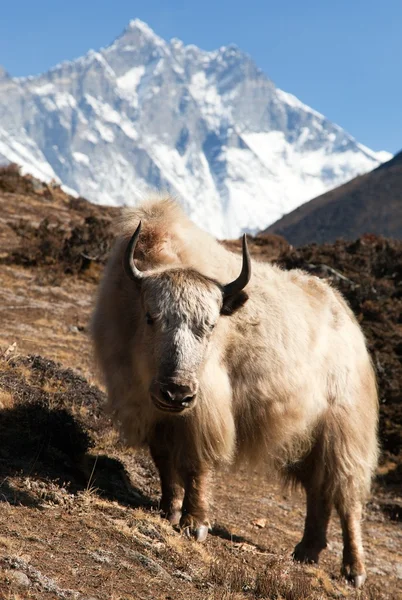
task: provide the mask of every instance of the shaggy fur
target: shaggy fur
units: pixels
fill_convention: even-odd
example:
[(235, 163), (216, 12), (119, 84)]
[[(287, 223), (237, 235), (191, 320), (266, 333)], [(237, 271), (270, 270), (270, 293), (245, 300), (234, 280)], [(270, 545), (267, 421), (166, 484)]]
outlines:
[[(293, 553), (298, 560), (315, 562), (326, 543), (326, 532), (332, 505), (340, 515), (344, 537), (343, 571), (359, 586), (365, 577), (360, 530), (361, 507), (368, 494), (378, 455), (377, 436), (378, 403), (375, 378), (362, 331), (342, 296), (323, 281), (298, 270), (286, 272), (270, 264), (253, 262), (251, 280), (236, 305), (223, 310), (220, 284), (225, 284), (239, 276), (242, 258), (230, 252), (209, 235), (196, 227), (170, 198), (152, 200), (137, 209), (126, 210), (119, 223), (117, 241), (101, 284), (92, 326), (95, 349), (107, 386), (110, 408), (126, 440), (132, 447), (149, 446), (161, 476), (163, 510), (169, 519), (191, 529), (198, 538), (206, 537), (203, 528), (208, 524), (208, 478), (216, 466), (244, 461), (303, 485), (307, 493), (307, 513), (304, 537)], [(152, 381), (172, 369), (171, 355), (177, 353), (178, 369), (198, 383), (197, 403), (179, 415), (166, 414), (155, 407), (149, 392)], [(135, 255), (139, 270), (153, 270), (140, 287), (127, 277), (122, 266), (125, 248), (140, 219), (143, 225)], [(145, 322), (147, 311), (158, 323), (152, 330)]]

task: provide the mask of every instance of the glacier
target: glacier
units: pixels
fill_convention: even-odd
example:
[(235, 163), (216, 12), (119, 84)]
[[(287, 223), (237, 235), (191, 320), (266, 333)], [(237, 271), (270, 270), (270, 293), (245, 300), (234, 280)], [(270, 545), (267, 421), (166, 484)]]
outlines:
[(26, 172), (45, 181), (55, 180), (70, 191), (97, 203), (113, 205), (134, 205), (155, 189), (167, 191), (177, 199), (195, 222), (219, 238), (230, 238), (264, 229), (281, 217), (312, 198), (374, 168), (392, 156), (385, 152), (374, 152), (360, 144), (341, 128), (290, 94), (277, 88), (248, 55), (232, 44), (213, 51), (205, 51), (176, 39), (165, 41), (136, 18), (111, 45), (96, 51), (91, 50), (83, 57), (57, 65), (46, 73), (26, 78), (13, 78), (0, 68), (0, 162), (16, 162)]

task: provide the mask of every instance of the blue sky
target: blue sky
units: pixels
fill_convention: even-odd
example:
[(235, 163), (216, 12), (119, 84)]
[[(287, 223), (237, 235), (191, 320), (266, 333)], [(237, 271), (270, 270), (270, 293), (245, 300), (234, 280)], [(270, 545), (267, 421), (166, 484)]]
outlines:
[(233, 42), (250, 54), (258, 65), (279, 87), (298, 96), (301, 100), (343, 127), (359, 141), (376, 150), (399, 151), (402, 147), (402, 73), (401, 64), (402, 0), (338, 0), (334, 2), (323, 0), (251, 0), (247, 2), (234, 0), (202, 0), (196, 3), (188, 0), (149, 0), (135, 1), (69, 0), (62, 2), (46, 0), (21, 0), (2, 3), (0, 23), (0, 63), (14, 76), (36, 74), (63, 60), (76, 58), (91, 48), (97, 49), (108, 44), (121, 33), (130, 19), (139, 18), (145, 21), (162, 37), (168, 39), (175, 37), (209, 50)]

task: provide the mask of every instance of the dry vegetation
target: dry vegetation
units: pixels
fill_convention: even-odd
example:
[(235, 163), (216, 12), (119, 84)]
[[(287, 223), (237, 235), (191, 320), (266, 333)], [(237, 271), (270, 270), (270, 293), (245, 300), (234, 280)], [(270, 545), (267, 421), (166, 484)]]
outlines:
[[(344, 288), (366, 328), (379, 372), (382, 395), (381, 432), (386, 449), (364, 524), (369, 580), (363, 592), (356, 592), (340, 577), (341, 533), (335, 518), (330, 531), (331, 546), (323, 554), (321, 567), (293, 565), (289, 554), (301, 535), (304, 513), (302, 494), (285, 492), (252, 472), (227, 473), (216, 478), (213, 510), (215, 517), (212, 533), (204, 546), (185, 539), (158, 516), (159, 485), (152, 463), (146, 453), (134, 455), (122, 446), (102, 409), (104, 394), (93, 369), (87, 326), (95, 291), (110, 239), (107, 229), (113, 211), (69, 198), (57, 187), (43, 185), (10, 169), (0, 171), (0, 445), (0, 600), (52, 599), (101, 600), (161, 599), (252, 600), (258, 598), (277, 600), (316, 600), (329, 598), (402, 599), (401, 454), (401, 364), (398, 343), (402, 343), (398, 285), (401, 260), (396, 248), (368, 240), (354, 253), (346, 248), (291, 251), (281, 238), (257, 238), (250, 243), (255, 256), (278, 258), (289, 266), (307, 266), (331, 277)], [(329, 267), (362, 287), (346, 284)], [(389, 266), (373, 274), (381, 263)]]

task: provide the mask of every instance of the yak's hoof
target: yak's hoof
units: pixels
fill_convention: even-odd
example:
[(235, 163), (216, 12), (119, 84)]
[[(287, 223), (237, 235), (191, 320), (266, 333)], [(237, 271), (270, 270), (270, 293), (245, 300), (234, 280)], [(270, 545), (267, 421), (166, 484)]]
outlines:
[(318, 549), (311, 547), (306, 546), (303, 542), (299, 542), (301, 543), (297, 544), (292, 554), (292, 558), (296, 561), (302, 563), (317, 564), (319, 560), (319, 556), (321, 549)]
[(353, 581), (352, 582), (355, 588), (359, 588), (362, 587), (366, 580), (366, 575), (364, 572), (363, 574), (357, 575), (353, 577)]
[(200, 524), (195, 521), (190, 515), (184, 515), (180, 521), (180, 526), (185, 536), (190, 539), (194, 537), (197, 542), (204, 542), (207, 537), (209, 528), (209, 524)]
[(196, 538), (194, 539), (198, 542), (203, 542), (206, 540), (208, 533), (208, 526), (206, 525), (202, 525), (194, 529), (189, 528), (191, 527), (185, 527), (183, 530), (184, 535), (189, 539)]
[(169, 502), (163, 502), (163, 499), (160, 504), (160, 511), (161, 517), (169, 521), (172, 526), (176, 526), (179, 525), (182, 514), (181, 505), (174, 505)]
[(356, 588), (362, 587), (366, 580), (367, 576), (364, 571), (359, 574), (355, 574), (349, 564), (342, 567), (341, 572), (348, 582), (349, 582)]
[(173, 510), (175, 511), (170, 511), (166, 513), (162, 513), (162, 516), (168, 520), (172, 526), (176, 526), (179, 525), (181, 517), (181, 511), (179, 510)]

